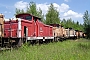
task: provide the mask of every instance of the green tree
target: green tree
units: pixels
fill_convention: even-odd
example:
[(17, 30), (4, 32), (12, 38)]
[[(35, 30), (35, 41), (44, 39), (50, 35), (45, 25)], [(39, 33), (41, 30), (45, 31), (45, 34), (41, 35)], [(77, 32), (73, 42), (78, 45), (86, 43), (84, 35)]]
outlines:
[(15, 15), (22, 13), (25, 13), (23, 9), (21, 10), (17, 8), (16, 8), (14, 16)]
[(59, 12), (58, 12), (56, 8), (55, 10), (55, 8), (52, 3), (51, 3), (48, 9), (49, 9), (46, 15), (46, 24), (59, 24), (60, 23)]
[(86, 12), (85, 12), (83, 17), (84, 21), (84, 31), (86, 34), (88, 39), (89, 38), (90, 40), (90, 17), (88, 11), (86, 9)]
[(79, 22), (77, 20), (76, 24), (79, 25)]
[(26, 9), (26, 12), (24, 12), (23, 8), (22, 10), (16, 8), (15, 13), (15, 15), (22, 13), (27, 13), (31, 14), (40, 18), (41, 18), (41, 21), (44, 22), (45, 21), (44, 16), (44, 14), (42, 14), (42, 10), (39, 8), (38, 10), (35, 3), (34, 2), (30, 2)]
[(35, 16), (37, 16), (37, 12), (38, 14), (37, 10), (36, 5), (34, 2), (30, 2), (29, 5), (28, 7), (27, 5), (27, 11), (26, 12), (31, 14)]
[(66, 21), (67, 20), (63, 19), (60, 24), (64, 26), (66, 29)]
[(21, 13), (25, 13), (23, 9), (22, 8)]
[(66, 28), (72, 28), (73, 22), (72, 24), (72, 19), (70, 19), (72, 18), (68, 19), (66, 25), (67, 23)]
[(73, 21), (70, 17), (70, 19), (66, 19), (68, 20), (64, 19), (62, 20), (61, 23), (64, 27), (65, 28), (74, 28), (72, 29), (83, 31), (83, 25), (78, 22), (79, 21), (75, 22), (74, 23), (74, 19)]
[(34, 2), (30, 2), (28, 7), (27, 8), (27, 13), (29, 13), (40, 18), (41, 18), (42, 23), (44, 20), (44, 15), (42, 14), (42, 10), (39, 8), (38, 10), (35, 3)]
[(42, 12), (41, 8), (39, 8), (37, 13), (38, 17), (40, 17), (42, 22), (46, 23), (45, 22), (44, 15)]

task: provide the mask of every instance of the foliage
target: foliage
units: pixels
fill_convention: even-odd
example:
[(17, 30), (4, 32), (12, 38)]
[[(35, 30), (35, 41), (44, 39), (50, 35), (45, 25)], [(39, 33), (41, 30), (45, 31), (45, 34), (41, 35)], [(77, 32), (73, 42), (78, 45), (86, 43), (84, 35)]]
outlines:
[(43, 14), (41, 9), (39, 8), (37, 15), (38, 13), (38, 17), (40, 17), (42, 22), (44, 22), (45, 24), (44, 14)]
[(23, 9), (21, 10), (17, 8), (16, 8), (14, 16), (15, 15), (22, 13), (25, 13)]
[(61, 24), (66, 28), (74, 28), (72, 29), (83, 31), (83, 25), (78, 22), (79, 21), (75, 22), (70, 18), (70, 19), (65, 20), (64, 18), (61, 22)]
[(5, 51), (0, 53), (0, 60), (89, 60), (90, 59), (89, 55), (90, 57), (90, 40), (83, 39), (79, 39), (75, 41), (74, 40), (70, 40), (62, 42), (60, 42), (54, 43), (56, 42), (47, 44), (38, 45), (30, 46), (32, 45), (28, 46), (27, 45), (20, 47), (22, 48), (11, 50), (13, 51)]
[(30, 2), (29, 5), (28, 7), (27, 5), (27, 11), (26, 12), (31, 14), (35, 16), (37, 16), (37, 11), (36, 4), (34, 2)]
[(84, 21), (84, 30), (87, 36), (87, 38), (90, 38), (90, 17), (88, 11), (86, 9), (86, 12), (85, 12), (83, 17)]
[(44, 15), (42, 14), (42, 10), (39, 8), (38, 10), (35, 3), (34, 2), (30, 2), (26, 9), (26, 12), (22, 9), (22, 10), (16, 8), (15, 15), (22, 13), (30, 13), (31, 14), (40, 18), (41, 18), (42, 23), (44, 20)]
[(56, 10), (52, 3), (51, 2), (50, 8), (49, 6), (48, 10), (49, 9), (46, 15), (46, 24), (59, 24), (60, 23), (59, 12), (58, 13), (57, 8)]

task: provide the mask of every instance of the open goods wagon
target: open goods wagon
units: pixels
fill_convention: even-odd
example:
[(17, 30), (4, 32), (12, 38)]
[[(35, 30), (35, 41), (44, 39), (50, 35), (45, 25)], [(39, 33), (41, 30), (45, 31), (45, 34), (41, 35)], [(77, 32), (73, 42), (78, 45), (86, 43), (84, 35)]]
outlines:
[(76, 37), (76, 31), (74, 29), (70, 28), (66, 28), (65, 31), (65, 38), (75, 39)]
[(53, 26), (53, 32), (54, 40), (57, 41), (62, 41), (63, 40), (65, 36), (63, 35), (65, 34), (64, 30), (65, 30), (63, 26), (59, 24), (51, 24), (49, 25)]

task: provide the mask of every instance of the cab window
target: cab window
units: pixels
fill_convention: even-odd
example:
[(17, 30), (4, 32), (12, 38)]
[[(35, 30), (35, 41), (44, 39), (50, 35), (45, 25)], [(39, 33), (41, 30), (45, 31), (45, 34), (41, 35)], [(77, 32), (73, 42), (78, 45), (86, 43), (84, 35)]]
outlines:
[(30, 20), (31, 21), (32, 20), (32, 16), (26, 16), (26, 20)]

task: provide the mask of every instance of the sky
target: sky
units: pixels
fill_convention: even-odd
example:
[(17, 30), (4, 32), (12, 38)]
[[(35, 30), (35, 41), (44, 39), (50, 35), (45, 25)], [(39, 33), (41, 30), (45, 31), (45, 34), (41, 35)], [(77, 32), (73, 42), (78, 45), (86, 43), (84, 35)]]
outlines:
[(47, 14), (48, 8), (50, 5), (50, 3), (53, 3), (54, 7), (56, 7), (58, 12), (59, 12), (60, 16), (59, 16), (62, 21), (63, 17), (65, 19), (73, 18), (71, 19), (75, 21), (75, 22), (79, 21), (82, 25), (83, 23), (83, 18), (82, 18), (84, 13), (86, 10), (90, 11), (90, 7), (89, 9), (90, 4), (90, 0), (1, 0), (0, 3), (0, 13), (4, 14), (5, 18), (5, 19), (14, 18), (15, 10), (15, 8), (22, 9), (26, 10), (27, 5), (28, 7), (29, 2), (33, 1), (34, 2), (36, 3), (37, 9), (40, 8), (41, 8), (42, 11), (45, 16), (46, 12)]

